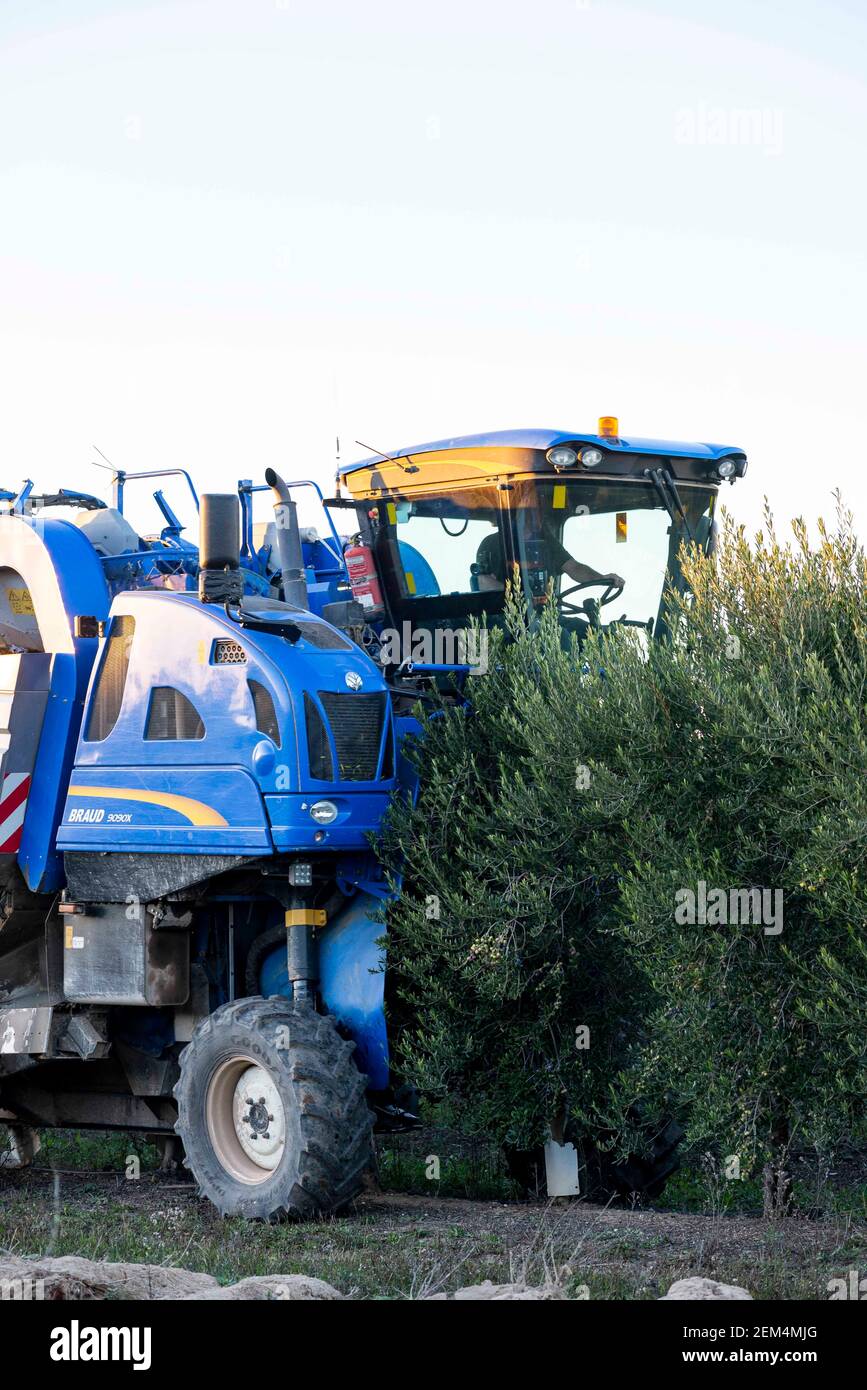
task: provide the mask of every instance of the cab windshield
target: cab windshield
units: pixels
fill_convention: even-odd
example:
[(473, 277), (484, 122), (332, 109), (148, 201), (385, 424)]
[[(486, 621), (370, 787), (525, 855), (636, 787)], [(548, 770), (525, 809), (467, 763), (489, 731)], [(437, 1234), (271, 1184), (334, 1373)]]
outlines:
[(678, 555), (683, 542), (693, 540), (705, 551), (711, 536), (714, 490), (682, 483), (677, 487), (685, 518), (681, 516), (672, 497), (673, 516), (651, 483), (642, 482), (574, 479), (570, 481), (541, 480), (518, 485), (513, 503), (518, 561), (529, 600), (537, 605), (546, 602), (549, 584), (564, 625), (579, 630), (587, 626), (633, 625), (654, 633), (660, 620), (666, 578), (681, 582)]
[(380, 503), (379, 540), (391, 605), (397, 615), (422, 624), (456, 623), (484, 612), (491, 616), (503, 611), (506, 581), (516, 565), (529, 603), (538, 610), (553, 598), (563, 625), (582, 634), (588, 627), (630, 624), (654, 633), (660, 620), (666, 576), (680, 582), (678, 552), (683, 541), (693, 539), (706, 550), (711, 535), (714, 489), (682, 483), (678, 488), (686, 522), (672, 502), (674, 518), (650, 482), (582, 478), (534, 478), (502, 491), (492, 487)]

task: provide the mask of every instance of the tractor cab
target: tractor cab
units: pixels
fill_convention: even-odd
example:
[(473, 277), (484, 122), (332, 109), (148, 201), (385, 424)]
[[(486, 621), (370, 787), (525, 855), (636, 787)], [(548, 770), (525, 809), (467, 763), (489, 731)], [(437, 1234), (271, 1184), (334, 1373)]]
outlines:
[(348, 569), (353, 592), (371, 619), (428, 630), (461, 627), (484, 615), (495, 623), (504, 608), (508, 581), (516, 578), (533, 610), (555, 602), (564, 628), (582, 637), (592, 628), (631, 624), (655, 636), (665, 625), (665, 582), (682, 583), (678, 555), (684, 541), (708, 550), (713, 543), (715, 506), (720, 483), (744, 476), (748, 460), (737, 447), (621, 437), (617, 420), (605, 418), (594, 435), (546, 431), (515, 431), (453, 439), (366, 460), (343, 469), (339, 480), (357, 507), (361, 552), (369, 551), (371, 571)]

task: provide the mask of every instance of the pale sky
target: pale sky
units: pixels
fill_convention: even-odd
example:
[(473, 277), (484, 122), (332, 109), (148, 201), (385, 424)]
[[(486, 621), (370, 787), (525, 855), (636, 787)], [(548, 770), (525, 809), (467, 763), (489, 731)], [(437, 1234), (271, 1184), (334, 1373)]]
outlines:
[(599, 414), (618, 414), (622, 433), (740, 445), (751, 457), (748, 478), (724, 496), (739, 518), (756, 525), (765, 492), (779, 518), (833, 512), (832, 489), (839, 486), (867, 535), (867, 295), (864, 150), (867, 142), (867, 3), (802, 0), (444, 0), (424, 5), (405, 0), (3, 0), (0, 4), (0, 485), (74, 486), (106, 496), (109, 476), (90, 466), (94, 443), (123, 468), (188, 466), (202, 489), (224, 489), (271, 466), (331, 487), (337, 434), (345, 462), (363, 455), (356, 438), (380, 451), (456, 434), (525, 426), (592, 431)]

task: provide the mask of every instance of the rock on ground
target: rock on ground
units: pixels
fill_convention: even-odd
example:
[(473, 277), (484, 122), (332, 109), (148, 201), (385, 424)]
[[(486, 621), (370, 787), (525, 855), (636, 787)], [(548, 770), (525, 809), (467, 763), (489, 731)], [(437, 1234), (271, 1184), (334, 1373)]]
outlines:
[(556, 1285), (546, 1285), (538, 1287), (532, 1287), (523, 1283), (503, 1284), (497, 1285), (488, 1280), (476, 1285), (464, 1287), (450, 1294), (441, 1293), (429, 1296), (426, 1301), (465, 1301), (476, 1300), (499, 1301), (512, 1301), (565, 1300), (566, 1296), (562, 1288)]
[(250, 1276), (231, 1286), (191, 1293), (185, 1297), (189, 1300), (251, 1301), (272, 1299), (281, 1301), (312, 1300), (341, 1300), (344, 1296), (326, 1282), (317, 1278), (298, 1275)]
[[(0, 1258), (0, 1293), (4, 1298), (68, 1301), (115, 1299), (139, 1300), (290, 1301), (341, 1301), (344, 1296), (324, 1280), (297, 1274), (248, 1277), (231, 1286), (221, 1286), (213, 1276), (160, 1265), (100, 1262), (72, 1256), (28, 1260), (15, 1257)], [(430, 1294), (428, 1301), (546, 1301), (566, 1299), (562, 1288), (553, 1284), (534, 1287), (522, 1282), (501, 1284), (488, 1281), (449, 1293)], [(751, 1297), (743, 1289), (719, 1294), (673, 1292), (684, 1285), (712, 1285), (710, 1280), (685, 1280), (672, 1287), (668, 1297)]]
[(659, 1301), (677, 1300), (752, 1300), (753, 1296), (745, 1289), (739, 1286), (723, 1284), (711, 1279), (693, 1276), (679, 1280), (671, 1285), (666, 1295)]
[(154, 1300), (185, 1298), (219, 1286), (212, 1276), (164, 1266), (135, 1263), (117, 1263), (94, 1261), (73, 1256), (29, 1260), (7, 1258), (0, 1261), (0, 1282), (26, 1280), (42, 1283), (41, 1296), (47, 1300), (120, 1298)]
[(224, 1287), (211, 1275), (158, 1265), (93, 1261), (72, 1256), (29, 1260), (15, 1257), (0, 1258), (0, 1295), (7, 1299), (59, 1301), (118, 1299), (151, 1300), (336, 1300), (344, 1296), (322, 1280), (294, 1274), (247, 1278), (232, 1286)]

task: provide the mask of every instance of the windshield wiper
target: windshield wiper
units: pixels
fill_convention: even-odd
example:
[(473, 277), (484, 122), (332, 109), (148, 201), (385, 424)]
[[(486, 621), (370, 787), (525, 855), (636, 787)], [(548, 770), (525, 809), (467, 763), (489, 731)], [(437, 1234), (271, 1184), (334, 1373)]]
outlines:
[(241, 627), (284, 637), (293, 645), (299, 641), (302, 636), (301, 629), (290, 620), (261, 620), (254, 614), (249, 613), (238, 605), (235, 610), (231, 612), (231, 605), (227, 602), (224, 607), (227, 617)]
[(675, 481), (667, 469), (660, 468), (652, 469), (644, 469), (644, 475), (650, 479), (672, 521), (676, 524), (679, 517), (690, 541), (695, 545), (695, 538), (680, 497)]

